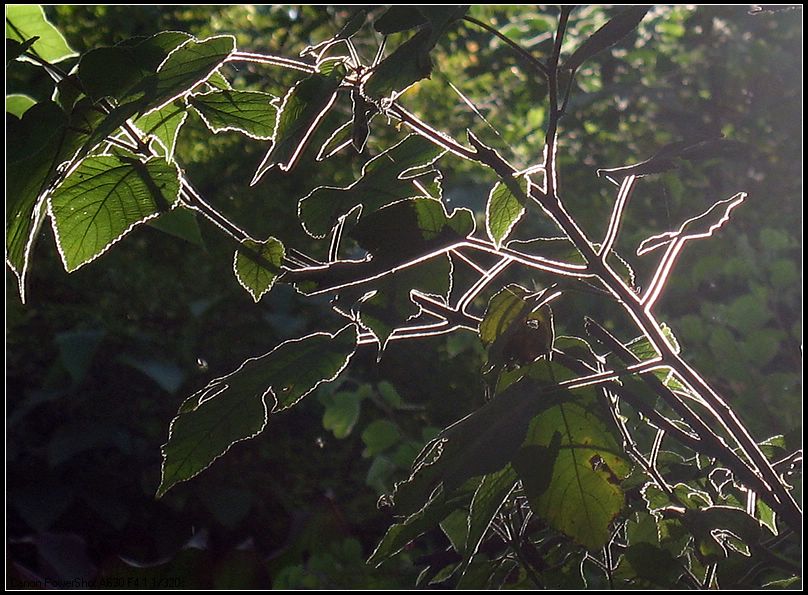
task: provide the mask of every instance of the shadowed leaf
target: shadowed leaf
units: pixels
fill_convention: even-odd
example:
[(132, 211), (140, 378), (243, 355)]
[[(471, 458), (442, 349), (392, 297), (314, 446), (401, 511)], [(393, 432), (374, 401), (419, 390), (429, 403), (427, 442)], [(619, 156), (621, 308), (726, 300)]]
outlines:
[(618, 42), (636, 28), (650, 9), (650, 6), (635, 6), (623, 10), (585, 40), (565, 62), (563, 67), (568, 70), (576, 70), (583, 62)]

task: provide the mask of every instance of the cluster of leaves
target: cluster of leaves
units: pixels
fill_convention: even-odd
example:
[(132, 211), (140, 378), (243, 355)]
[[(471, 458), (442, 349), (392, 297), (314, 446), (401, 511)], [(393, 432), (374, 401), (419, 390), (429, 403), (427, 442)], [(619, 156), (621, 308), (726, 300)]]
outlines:
[[(196, 191), (174, 156), (178, 135), (192, 110), (214, 134), (233, 130), (271, 145), (251, 180), (256, 185), (273, 169), (293, 171), (318, 134), (329, 138), (316, 152), (323, 159), (350, 145), (362, 153), (376, 112), (408, 122), (407, 112), (396, 111), (396, 98), (432, 71), (431, 51), (466, 12), (465, 7), (392, 8), (372, 22), (378, 34), (406, 36), (391, 54), (367, 67), (359, 63), (351, 38), (362, 29), (367, 15), (361, 10), (331, 40), (304, 50), (311, 62), (239, 53), (231, 36), (197, 38), (171, 31), (86, 52), (70, 73), (54, 65), (75, 55), (39, 10), (15, 7), (6, 18), (10, 56), (39, 64), (60, 79), (51, 100), (30, 104), (20, 100), (9, 120), (14, 175), (9, 180), (7, 261), (18, 279), (22, 299), (30, 258), (43, 221), (50, 219), (63, 265), (69, 273), (96, 259), (136, 227), (145, 222), (187, 236), (196, 227), (195, 211), (219, 225), (237, 244), (232, 262), (237, 279), (257, 303), (279, 278), (307, 295), (336, 291), (333, 307), (351, 323), (333, 333), (318, 332), (288, 341), (215, 380), (183, 402), (168, 434), (158, 496), (207, 468), (234, 444), (262, 433), (271, 414), (282, 412), (343, 372), (360, 344), (375, 343), (381, 353), (407, 322), (448, 306), (457, 282), (455, 248), (474, 235), (475, 221), (469, 209), (446, 210), (437, 163), (450, 147), (435, 130), (407, 136), (366, 162), (355, 181), (344, 187), (320, 186), (298, 201), (303, 228), (315, 239), (333, 234), (326, 263), (287, 250), (279, 238), (253, 239), (214, 210)], [(483, 370), (488, 399), (481, 408), (436, 434), (416, 458), (410, 474), (383, 502), (402, 520), (390, 528), (369, 560), (373, 565), (386, 561), (422, 534), (439, 527), (451, 543), (451, 550), (431, 557), (418, 583), (464, 586), (621, 584), (627, 586), (726, 585), (783, 578), (783, 569), (747, 573), (745, 558), (781, 541), (773, 511), (741, 488), (717, 459), (653, 449), (650, 464), (635, 444), (649, 429), (649, 411), (636, 406), (650, 397), (642, 382), (628, 378), (607, 387), (575, 386), (574, 378), (655, 358), (654, 346), (643, 337), (621, 346), (633, 359), (608, 344), (609, 358), (597, 355), (584, 339), (557, 335), (546, 293), (510, 284), (491, 296), (478, 330), (488, 358)], [(499, 250), (523, 218), (534, 184), (526, 174), (516, 182), (504, 177), (490, 190), (484, 225), (493, 251)], [(220, 70), (226, 62), (265, 60), (306, 74), (281, 96), (233, 88)], [(367, 482), (381, 488), (418, 441), (400, 444), (393, 467), (383, 455), (400, 442), (392, 424), (378, 420), (361, 433), (368, 457), (376, 457)], [(573, 75), (586, 61), (632, 32), (648, 9), (624, 10), (581, 44), (561, 66)], [(323, 394), (324, 424), (338, 438), (349, 434), (357, 420), (362, 392)], [(605, 171), (611, 175), (641, 176), (667, 169), (671, 158), (694, 158), (693, 143), (664, 150), (643, 164)], [(673, 374), (658, 372), (659, 385), (697, 400)], [(350, 119), (347, 124), (328, 117), (345, 96), (351, 98)], [(306, 585), (300, 568), (277, 580), (277, 585)], [(763, 444), (775, 460), (788, 454), (782, 439)], [(553, 259), (552, 240), (544, 240), (541, 256)], [(581, 255), (568, 249), (564, 259), (579, 267)], [(386, 387), (388, 407), (402, 405)], [(346, 542), (343, 554), (355, 558), (355, 544)], [(626, 266), (624, 279), (633, 288), (633, 272)]]

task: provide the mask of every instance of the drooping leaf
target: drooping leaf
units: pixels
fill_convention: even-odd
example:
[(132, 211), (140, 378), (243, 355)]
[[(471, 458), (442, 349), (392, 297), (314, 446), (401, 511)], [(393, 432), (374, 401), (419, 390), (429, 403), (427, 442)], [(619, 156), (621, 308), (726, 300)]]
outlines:
[[(526, 493), (532, 510), (550, 525), (591, 550), (597, 550), (608, 541), (611, 534), (610, 525), (623, 507), (624, 497), (620, 482), (628, 475), (630, 468), (615, 437), (598, 415), (595, 395), (584, 398), (593, 389), (580, 389), (578, 402), (563, 402), (540, 413), (532, 422), (524, 443), (525, 448), (541, 447), (548, 456), (540, 458), (531, 466), (524, 456), (518, 458), (517, 471), (530, 475), (525, 483)], [(557, 381), (565, 380), (566, 371), (559, 366), (550, 367), (550, 362), (542, 362), (531, 367), (543, 375), (550, 369), (550, 376)], [(547, 463), (554, 458), (553, 465)]]
[(189, 103), (194, 107), (210, 130), (217, 133), (230, 130), (236, 130), (256, 139), (271, 139), (276, 125), (277, 108), (273, 102), (276, 98), (268, 93), (249, 91), (222, 90), (203, 94), (189, 96)]
[(168, 210), (177, 202), (179, 194), (179, 173), (177, 167), (157, 157), (143, 163), (133, 159), (106, 155), (86, 158), (50, 195), (49, 206), (58, 248), (66, 270), (71, 272), (98, 257), (134, 227)]
[(173, 155), (180, 129), (187, 118), (188, 112), (186, 107), (181, 100), (177, 100), (159, 109), (137, 119), (132, 123), (146, 136), (153, 136), (159, 144), (165, 157), (169, 161), (173, 160)]
[(60, 32), (45, 16), (42, 6), (38, 5), (6, 5), (6, 38), (19, 42), (23, 44), (34, 37), (38, 38), (31, 49), (38, 56), (49, 63), (56, 63), (68, 58), (78, 55), (68, 44)]
[(605, 24), (583, 42), (565, 62), (563, 67), (568, 70), (576, 70), (583, 62), (618, 42), (636, 28), (650, 9), (650, 6), (635, 6), (623, 10)]
[[(157, 491), (157, 497), (163, 496), (172, 486), (196, 476), (229, 450), (233, 444), (254, 437), (264, 429), (269, 412), (281, 411), (293, 405), (323, 382), (332, 381), (347, 364), (356, 348), (357, 338), (355, 325), (350, 325), (333, 335), (326, 333), (315, 333), (302, 338), (285, 342), (263, 356), (249, 359), (231, 374), (212, 380), (204, 389), (185, 400), (171, 424), (168, 441), (163, 447), (162, 481)], [(266, 403), (269, 395), (275, 403)]]
[(679, 160), (698, 160), (725, 155), (730, 156), (736, 156), (742, 152), (748, 152), (749, 148), (742, 143), (721, 138), (708, 138), (695, 141), (677, 141), (664, 146), (651, 157), (639, 163), (620, 167), (597, 169), (598, 176), (602, 176), (622, 178), (631, 175), (640, 177), (676, 169), (679, 165)]
[[(491, 189), (486, 208), (486, 226), (488, 234), (498, 249), (521, 218), (525, 211), (525, 206), (520, 196), (513, 194), (506, 184), (499, 182)], [(529, 190), (529, 180), (525, 175), (518, 184), (526, 196)]]
[(46, 211), (45, 193), (53, 181), (59, 166), (70, 159), (87, 137), (84, 131), (94, 126), (94, 112), (85, 109), (86, 105), (77, 106), (69, 118), (54, 102), (44, 101), (33, 106), (25, 112), (22, 119), (7, 116), (8, 138), (7, 147), (6, 226), (6, 260), (18, 279), (21, 298), (25, 302), (25, 279), (28, 268), (30, 255)]
[(346, 72), (344, 66), (338, 64), (326, 74), (315, 74), (296, 83), (287, 93), (280, 107), (272, 137), (272, 142), (269, 150), (259, 166), (250, 184), (255, 185), (268, 170), (277, 165), (285, 172), (292, 169), (323, 118), (336, 99), (338, 88)]
[(273, 236), (264, 241), (258, 242), (251, 240), (244, 240), (242, 249), (237, 250), (234, 256), (234, 271), (239, 282), (251, 295), (256, 303), (260, 300), (263, 295), (271, 289), (279, 273), (285, 252), (283, 244)]
[(12, 114), (18, 118), (22, 118), (25, 112), (37, 102), (32, 98), (23, 94), (11, 94), (6, 96), (6, 112)]
[(425, 195), (413, 183), (409, 173), (414, 168), (419, 168), (419, 176), (432, 175), (434, 171), (432, 165), (446, 152), (420, 135), (413, 134), (366, 163), (359, 178), (346, 188), (318, 187), (300, 201), (299, 211), (302, 222), (307, 232), (314, 237), (324, 237), (342, 215), (361, 204), (363, 213), (374, 211), (383, 206), (402, 199)]

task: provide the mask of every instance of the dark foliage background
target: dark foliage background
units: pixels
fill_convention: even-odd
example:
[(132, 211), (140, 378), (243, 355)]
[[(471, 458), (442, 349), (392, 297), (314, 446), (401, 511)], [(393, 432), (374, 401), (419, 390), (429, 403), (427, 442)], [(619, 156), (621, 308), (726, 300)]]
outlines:
[[(8, 576), (14, 580), (135, 577), (171, 587), (407, 587), (415, 582), (419, 547), (376, 570), (363, 563), (391, 520), (375, 506), (377, 497), (403, 475), (418, 448), (438, 430), (481, 403), (480, 349), (471, 333), (391, 346), (377, 366), (375, 350), (360, 351), (343, 377), (273, 423), (258, 439), (239, 445), (204, 474), (156, 501), (161, 445), (182, 397), (289, 337), (342, 326), (325, 301), (300, 299), (290, 287), (278, 286), (256, 306), (232, 276), (232, 250), (211, 227), (201, 223), (201, 241), (192, 244), (145, 226), (99, 260), (67, 276), (51, 240), (38, 243), (27, 306), (20, 305), (10, 273), (6, 282), (7, 500)], [(661, 308), (689, 357), (727, 396), (758, 439), (782, 432), (793, 450), (801, 442), (802, 9), (750, 15), (749, 7), (656, 8), (630, 41), (601, 54), (584, 68), (561, 134), (562, 178), (569, 207), (587, 230), (597, 230), (608, 215), (614, 190), (594, 174), (596, 169), (641, 161), (669, 142), (717, 133), (744, 144), (728, 158), (709, 160), (656, 177), (636, 193), (622, 241), (625, 254), (647, 236), (674, 227), (715, 200), (745, 189), (751, 198), (715, 238), (688, 248)], [(542, 88), (528, 84), (512, 53), (481, 30), (460, 26), (439, 46), (433, 78), (405, 94), (405, 103), (419, 115), (460, 137), (467, 126), (529, 165), (541, 154), (544, 114)], [(239, 48), (290, 55), (333, 34), (351, 12), (337, 7), (217, 7), (53, 6), (46, 11), (77, 51), (167, 29), (185, 30), (199, 37), (215, 33), (235, 33)], [(350, 182), (361, 164), (344, 156), (294, 176), (273, 173), (253, 189), (246, 185), (266, 147), (234, 133), (211, 137), (198, 119), (185, 126), (177, 149), (190, 177), (215, 204), (257, 236), (276, 235), (289, 245), (318, 250), (292, 217), (299, 197), (318, 185)], [(555, 8), (473, 7), (472, 12), (541, 56), (554, 27)], [(450, 204), (481, 209), (494, 180), (466, 163), (441, 168)], [(294, 80), (276, 70), (249, 65), (227, 72), (235, 86), (280, 92)], [(50, 85), (41, 70), (17, 61), (6, 72), (7, 93)], [(582, 7), (574, 13), (568, 48), (607, 20), (609, 8)], [(580, 319), (569, 315), (589, 303), (565, 306), (555, 315), (562, 331), (580, 331)], [(446, 80), (472, 99), (499, 135), (463, 104)], [(360, 50), (371, 57), (377, 41), (368, 36)], [(354, 394), (336, 406), (333, 391)], [(617, 325), (610, 312), (594, 312), (600, 319)], [(383, 131), (371, 149), (386, 146)], [(526, 225), (524, 236), (543, 231)]]

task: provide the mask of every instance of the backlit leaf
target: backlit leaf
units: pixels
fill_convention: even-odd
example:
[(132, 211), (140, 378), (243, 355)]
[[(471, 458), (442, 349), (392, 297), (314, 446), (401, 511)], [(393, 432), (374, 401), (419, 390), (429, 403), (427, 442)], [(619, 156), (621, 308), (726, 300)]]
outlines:
[(296, 83), (287, 93), (280, 107), (272, 137), (272, 145), (259, 166), (250, 184), (255, 185), (268, 170), (277, 165), (284, 171), (291, 170), (315, 132), (320, 122), (336, 100), (338, 88), (346, 71), (342, 65), (337, 65), (327, 74), (315, 74)]
[(318, 187), (300, 201), (299, 211), (304, 227), (308, 233), (315, 237), (324, 237), (341, 216), (360, 205), (365, 214), (402, 199), (425, 195), (414, 185), (408, 172), (414, 168), (419, 168), (419, 175), (433, 175), (434, 169), (430, 166), (446, 152), (433, 143), (419, 135), (413, 134), (366, 163), (359, 178), (346, 188)]
[(163, 447), (162, 480), (157, 492), (159, 498), (176, 484), (194, 477), (229, 450), (233, 444), (254, 437), (264, 429), (268, 414), (290, 407), (323, 382), (332, 381), (347, 364), (355, 349), (357, 340), (356, 327), (350, 324), (335, 334), (317, 333), (283, 343), (265, 355), (247, 360), (234, 372), (211, 381), (205, 388), (185, 400), (171, 424), (168, 441)]
[[(525, 206), (521, 197), (513, 194), (506, 184), (499, 182), (490, 191), (486, 209), (486, 226), (488, 234), (498, 249), (525, 212)], [(518, 184), (526, 196), (528, 192), (529, 180), (525, 176)]]
[(276, 123), (277, 109), (273, 102), (277, 98), (267, 93), (248, 91), (223, 90), (189, 97), (189, 102), (197, 111), (210, 130), (217, 133), (230, 130), (235, 130), (243, 133), (252, 138), (261, 139), (268, 139), (272, 138)]
[(33, 44), (32, 51), (38, 56), (49, 63), (56, 63), (62, 60), (78, 55), (68, 44), (56, 27), (46, 19), (43, 8), (39, 5), (6, 5), (6, 38), (23, 43), (35, 37), (39, 37)]
[(262, 242), (247, 240), (243, 242), (243, 249), (237, 250), (234, 256), (234, 271), (239, 282), (251, 295), (256, 303), (260, 300), (263, 295), (270, 290), (280, 272), (280, 268), (285, 252), (283, 244), (273, 236)]
[(145, 163), (126, 158), (105, 155), (86, 158), (53, 192), (49, 201), (49, 209), (60, 254), (67, 272), (71, 272), (98, 257), (134, 227), (170, 209), (179, 198), (179, 173), (176, 167), (162, 159), (154, 158)]

